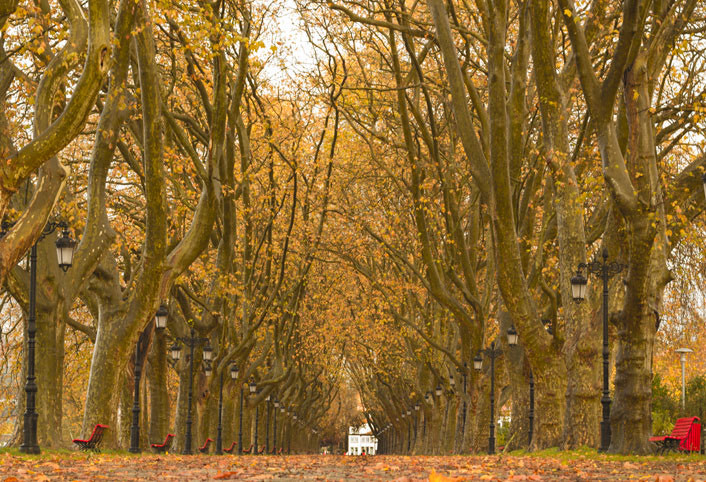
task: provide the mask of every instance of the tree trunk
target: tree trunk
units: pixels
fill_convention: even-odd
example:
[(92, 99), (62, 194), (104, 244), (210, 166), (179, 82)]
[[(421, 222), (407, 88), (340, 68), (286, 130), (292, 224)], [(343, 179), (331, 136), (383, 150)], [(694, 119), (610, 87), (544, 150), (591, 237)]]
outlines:
[(158, 330), (153, 338), (149, 359), (147, 374), (149, 381), (149, 396), (150, 404), (149, 409), (150, 413), (149, 438), (150, 443), (162, 443), (168, 433), (175, 433), (170, 431), (170, 416), (169, 397), (167, 389), (167, 345), (166, 336)]
[(83, 424), (83, 435), (89, 436), (96, 423), (105, 424), (111, 428), (105, 432), (103, 444), (108, 447), (116, 447), (117, 433), (116, 417), (120, 391), (115, 388), (121, 386), (122, 373), (126, 368), (124, 362), (129, 356), (135, 345), (130, 339), (122, 336), (120, 326), (123, 321), (123, 312), (112, 313), (102, 313), (98, 323), (99, 327), (94, 347), (85, 405)]
[(35, 360), (36, 365), (37, 383), (38, 439), (40, 446), (50, 448), (61, 447), (62, 437), (64, 345), (65, 325), (58, 320), (57, 311), (53, 310), (49, 312), (39, 312), (37, 322), (37, 350)]

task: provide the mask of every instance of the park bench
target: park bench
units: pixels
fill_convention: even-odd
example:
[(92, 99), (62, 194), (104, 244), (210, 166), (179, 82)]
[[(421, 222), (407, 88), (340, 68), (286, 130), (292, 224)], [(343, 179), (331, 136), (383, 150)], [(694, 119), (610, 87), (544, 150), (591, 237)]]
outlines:
[(223, 451), (227, 453), (233, 453), (236, 446), (237, 446), (237, 442), (235, 441), (234, 440), (229, 448), (224, 448)]
[(662, 454), (667, 451), (671, 450), (685, 452), (697, 452), (700, 450), (701, 426), (699, 417), (678, 418), (670, 435), (650, 437), (649, 441), (656, 444), (658, 453)]
[(257, 451), (257, 454), (261, 455), (265, 453), (265, 447), (264, 445), (260, 447), (259, 451)]
[(208, 453), (209, 451), (209, 446), (212, 441), (213, 443), (213, 439), (209, 438), (207, 438), (203, 445), (203, 446), (198, 449), (201, 453)]
[(253, 444), (251, 444), (251, 445), (248, 449), (244, 449), (243, 448), (242, 453), (246, 454), (250, 454), (252, 452), (253, 448)]
[(277, 455), (282, 455), (283, 453), (283, 447), (280, 447), (278, 451), (277, 450)]
[(87, 440), (79, 439), (74, 439), (72, 442), (78, 446), (80, 450), (85, 451), (90, 450), (96, 452), (101, 452), (99, 447), (103, 437), (104, 431), (109, 427), (105, 425), (100, 424), (96, 424), (91, 435)]
[(155, 452), (160, 453), (164, 453), (168, 451), (171, 447), (172, 441), (175, 436), (176, 435), (169, 433), (162, 444), (152, 443), (151, 447)]

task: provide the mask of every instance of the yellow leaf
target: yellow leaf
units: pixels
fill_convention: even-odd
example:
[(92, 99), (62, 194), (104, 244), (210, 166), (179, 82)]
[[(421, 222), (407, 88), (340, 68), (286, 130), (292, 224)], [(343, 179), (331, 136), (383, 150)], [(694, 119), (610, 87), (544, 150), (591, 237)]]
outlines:
[(567, 8), (568, 9), (564, 9), (564, 15), (570, 18), (572, 17), (572, 11)]

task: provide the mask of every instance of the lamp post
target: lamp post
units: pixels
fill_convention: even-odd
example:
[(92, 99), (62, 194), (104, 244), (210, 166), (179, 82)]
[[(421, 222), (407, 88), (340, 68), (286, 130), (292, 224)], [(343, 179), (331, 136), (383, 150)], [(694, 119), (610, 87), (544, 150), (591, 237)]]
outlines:
[(602, 262), (595, 258), (592, 262), (579, 264), (576, 275), (571, 278), (572, 297), (575, 302), (581, 302), (585, 299), (587, 282), (587, 278), (583, 276), (582, 269), (586, 269), (588, 273), (600, 276), (603, 282), (602, 312), (603, 318), (603, 347), (602, 351), (603, 363), (603, 391), (601, 400), (602, 408), (601, 435), (601, 445), (599, 451), (604, 452), (608, 450), (611, 441), (610, 410), (611, 401), (609, 387), (609, 350), (608, 327), (608, 280), (625, 269), (626, 265), (615, 262), (607, 263), (608, 253), (605, 248), (602, 253)]
[[(57, 228), (61, 228), (62, 233), (55, 243), (59, 267), (65, 272), (72, 266), (73, 257), (76, 241), (71, 238), (68, 230), (68, 226), (64, 221), (56, 222), (50, 221), (44, 227), (39, 237), (32, 246), (30, 253), (30, 278), (27, 350), (27, 375), (25, 387), (26, 399), (26, 408), (23, 419), (23, 442), (20, 448), (21, 452), (31, 454), (40, 454), (40, 449), (37, 438), (37, 424), (38, 414), (36, 410), (36, 397), (37, 389), (35, 373), (35, 351), (37, 326), (36, 321), (36, 288), (37, 266), (37, 246), (40, 241), (54, 232)], [(14, 223), (3, 221), (0, 227), (0, 238), (4, 237)]]
[(687, 353), (692, 353), (694, 350), (687, 348), (680, 348), (675, 351), (680, 354), (681, 370), (682, 392), (681, 396), (682, 408), (682, 412), (686, 411), (685, 410), (685, 371), (686, 357)]
[(414, 404), (415, 416), (415, 427), (414, 434), (415, 446), (417, 443), (418, 436), (418, 432), (419, 412), (421, 407), (419, 402), (418, 402)]
[(280, 406), (280, 403), (276, 397), (273, 402), (274, 409), (273, 420), (273, 450), (274, 452), (276, 448), (277, 436), (277, 412)]
[[(140, 453), (141, 451), (139, 444), (140, 432), (139, 426), (140, 402), (140, 386), (142, 366), (140, 362), (141, 355), (140, 350), (141, 342), (147, 331), (147, 329), (139, 335), (136, 345), (135, 356), (135, 364), (134, 373), (135, 377), (134, 398), (132, 412), (132, 420), (129, 452), (134, 453)], [(157, 330), (162, 331), (166, 326), (168, 314), (167, 308), (162, 304), (155, 314), (155, 326)]]
[(193, 393), (193, 373), (194, 351), (195, 347), (202, 343), (206, 345), (203, 350), (203, 360), (210, 363), (212, 356), (212, 350), (209, 344), (209, 339), (204, 337), (196, 337), (193, 326), (190, 330), (190, 337), (178, 337), (173, 346), (170, 348), (173, 359), (177, 362), (180, 358), (181, 348), (179, 341), (190, 348), (189, 372), (190, 380), (189, 385), (186, 428), (185, 445), (183, 454), (187, 455), (191, 454), (191, 443), (192, 423), (191, 412)]
[(216, 445), (216, 455), (223, 455), (222, 442), (222, 421), (223, 399), (223, 372), (221, 369), (220, 376), (219, 401), (218, 412), (218, 423)]
[[(230, 369), (230, 375), (232, 380), (235, 381), (238, 379), (239, 373), (239, 369), (237, 365), (233, 364)], [(242, 432), (242, 385), (241, 387), (241, 409), (240, 428), (239, 435), (240, 439), (238, 443), (238, 452), (240, 453), (241, 448), (242, 444), (242, 436), (241, 438)], [(220, 403), (219, 405), (219, 411), (221, 410)], [(222, 395), (222, 389), (221, 391), (221, 397)], [(220, 421), (220, 414), (219, 419)], [(220, 436), (220, 430), (219, 433)], [(220, 427), (220, 422), (219, 425)]]
[(266, 404), (266, 435), (265, 454), (269, 453), (269, 434), (270, 428), (269, 423), (271, 406), (270, 408), (270, 395), (268, 395), (265, 400)]
[[(259, 405), (255, 404), (255, 420), (254, 443), (254, 455), (258, 454), (258, 419), (259, 415), (258, 410), (258, 406)], [(257, 386), (254, 380), (251, 380), (249, 387), (250, 395), (256, 397), (257, 395)]]
[[(243, 446), (242, 441), (242, 430), (243, 414), (244, 392), (243, 384), (241, 382), (240, 387), (240, 392), (239, 415), (239, 419), (238, 442), (238, 453), (242, 455)], [(239, 371), (238, 367), (235, 364), (231, 369), (231, 376), (234, 380), (238, 379)]]
[(491, 375), (490, 398), (490, 419), (489, 444), (488, 453), (492, 455), (495, 453), (495, 424), (494, 405), (495, 399), (494, 395), (495, 375), (495, 359), (502, 354), (502, 350), (498, 348), (495, 348), (495, 342), (492, 342), (489, 349), (480, 350), (474, 359), (474, 367), (476, 371), (480, 371), (482, 367), (482, 359), (481, 354), (483, 354), (490, 358), (491, 362)]
[[(406, 418), (408, 427), (407, 448), (407, 453), (409, 453), (411, 449), (411, 422), (412, 424), (411, 415), (411, 410), (408, 409), (406, 412)], [(405, 415), (404, 413), (403, 416)]]

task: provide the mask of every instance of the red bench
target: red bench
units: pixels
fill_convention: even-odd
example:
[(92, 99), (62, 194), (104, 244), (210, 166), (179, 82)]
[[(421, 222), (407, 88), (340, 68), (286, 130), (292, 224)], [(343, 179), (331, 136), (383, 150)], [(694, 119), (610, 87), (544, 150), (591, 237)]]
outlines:
[(85, 451), (90, 450), (96, 452), (101, 452), (99, 447), (103, 437), (103, 435), (108, 426), (100, 424), (96, 424), (91, 435), (88, 440), (78, 439), (74, 439), (72, 442), (78, 446), (80, 450)]
[(223, 451), (227, 453), (233, 453), (234, 450), (237, 445), (237, 442), (235, 441), (234, 440), (229, 448), (224, 448)]
[(251, 445), (247, 450), (245, 449), (242, 450), (242, 453), (246, 454), (250, 454), (252, 452), (253, 448), (253, 444), (251, 444)]
[(701, 426), (699, 417), (689, 417), (685, 418), (681, 418), (677, 420), (674, 427), (669, 435), (652, 437), (648, 440), (656, 444), (658, 453), (662, 454), (667, 451), (673, 450), (683, 452), (696, 452), (700, 451), (701, 437)]
[(278, 451), (277, 450), (277, 455), (282, 455), (283, 453), (283, 447), (280, 447)]
[(176, 436), (170, 433), (166, 435), (165, 441), (161, 444), (151, 443), (151, 447), (155, 452), (160, 453), (164, 453), (168, 451), (171, 446), (173, 438)]
[(261, 455), (265, 453), (265, 447), (264, 445), (260, 447), (259, 451), (257, 451), (257, 454)]
[(198, 449), (201, 453), (208, 453), (209, 451), (209, 447), (211, 442), (213, 442), (213, 439), (209, 438), (207, 438), (203, 446)]

